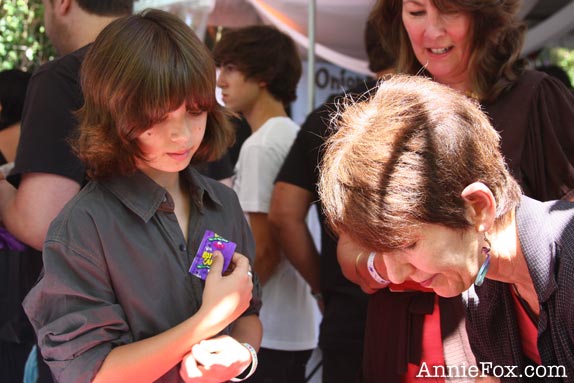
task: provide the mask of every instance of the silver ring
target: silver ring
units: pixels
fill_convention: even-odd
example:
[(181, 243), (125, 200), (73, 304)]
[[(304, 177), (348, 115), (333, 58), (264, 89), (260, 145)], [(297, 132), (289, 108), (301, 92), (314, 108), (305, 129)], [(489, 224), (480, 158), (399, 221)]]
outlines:
[(251, 277), (252, 279), (253, 275), (251, 271), (247, 271), (247, 275), (248, 275), (250, 279)]

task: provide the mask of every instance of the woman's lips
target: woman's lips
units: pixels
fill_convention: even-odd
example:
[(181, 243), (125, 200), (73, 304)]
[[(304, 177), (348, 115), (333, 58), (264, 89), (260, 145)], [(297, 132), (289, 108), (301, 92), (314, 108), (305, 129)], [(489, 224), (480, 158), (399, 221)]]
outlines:
[(436, 48), (427, 48), (427, 50), (430, 54), (435, 55), (442, 55), (446, 54), (452, 50), (453, 48), (453, 46), (448, 46), (450, 47)]
[(429, 288), (431, 285), (436, 275), (433, 275), (432, 277), (424, 281), (420, 282), (420, 285), (426, 288)]

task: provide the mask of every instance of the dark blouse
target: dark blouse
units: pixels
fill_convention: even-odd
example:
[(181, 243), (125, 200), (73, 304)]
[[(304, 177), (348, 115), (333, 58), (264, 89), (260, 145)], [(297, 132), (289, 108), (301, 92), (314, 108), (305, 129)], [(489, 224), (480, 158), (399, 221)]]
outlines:
[[(561, 198), (574, 187), (574, 94), (559, 81), (541, 72), (527, 71), (510, 91), (502, 95), (496, 103), (485, 106), (485, 110), (490, 116), (494, 126), (501, 134), (502, 150), (510, 169), (521, 185), (525, 195), (540, 201), (547, 201)], [(509, 329), (501, 325), (505, 319), (514, 318), (510, 292), (492, 294), (491, 283), (485, 283), (481, 296), (483, 300), (493, 300), (488, 307), (495, 307), (499, 315), (494, 321), (481, 322), (483, 317), (474, 313), (467, 318), (471, 344), (477, 356), (478, 361), (491, 360), (516, 365), (521, 370), (526, 366), (522, 351), (520, 343), (512, 342), (512, 348), (507, 348), (500, 343), (492, 343), (489, 354), (484, 348), (478, 346), (477, 340), (485, 337), (481, 329)], [(539, 336), (539, 348), (544, 366), (559, 363), (568, 366), (570, 378), (563, 381), (574, 381), (572, 374), (572, 337), (555, 345), (565, 348), (558, 353), (552, 349), (550, 334)], [(542, 305), (540, 318), (539, 331), (549, 325), (553, 315), (545, 315)], [(540, 226), (540, 217), (522, 217), (522, 225)], [(537, 241), (533, 231), (527, 234), (519, 233), (522, 241)], [(497, 336), (498, 332), (490, 331), (491, 340), (506, 341)], [(541, 302), (547, 301), (548, 296), (539, 296)], [(561, 379), (548, 379), (548, 381), (562, 381)], [(542, 235), (538, 232), (542, 245), (543, 241)], [(542, 275), (545, 280), (549, 275)], [(523, 381), (533, 381), (532, 378)]]
[[(472, 349), (479, 363), (492, 363), (492, 366), (516, 366), (513, 372), (516, 378), (508, 374), (500, 381), (521, 383), (541, 381), (548, 382), (574, 382), (574, 281), (574, 204), (564, 201), (554, 201), (543, 203), (524, 197), (516, 214), (518, 237), (540, 305), (540, 311), (537, 326), (538, 332), (537, 345), (542, 363), (546, 368), (535, 370), (536, 365), (524, 354), (514, 301), (508, 284), (487, 279), (481, 287), (472, 286), (463, 296), (467, 306), (467, 328)], [(537, 371), (539, 376), (532, 376)]]
[(494, 127), (501, 135), (501, 149), (511, 171), (522, 187), (525, 195), (540, 201), (545, 201), (559, 199), (570, 190), (574, 188), (574, 94), (558, 80), (541, 72), (527, 70), (511, 90), (501, 95), (495, 103), (483, 106)]
[[(217, 182), (199, 175), (196, 170), (188, 169), (182, 173), (191, 185), (192, 199), (188, 238), (186, 243), (174, 212), (173, 202), (168, 192), (141, 172), (129, 177), (117, 178), (104, 182), (90, 182), (65, 207), (50, 227), (44, 247), (43, 256), (45, 270), (41, 279), (25, 299), (24, 307), (38, 335), (38, 344), (57, 382), (90, 382), (113, 347), (133, 342), (153, 336), (175, 326), (195, 314), (201, 304), (204, 281), (187, 273), (205, 230), (209, 229), (238, 244), (236, 251), (254, 259), (254, 241), (235, 194), (231, 189)], [(244, 315), (257, 313), (260, 306), (260, 286), (255, 282), (252, 303)], [(180, 382), (177, 365), (157, 382)]]

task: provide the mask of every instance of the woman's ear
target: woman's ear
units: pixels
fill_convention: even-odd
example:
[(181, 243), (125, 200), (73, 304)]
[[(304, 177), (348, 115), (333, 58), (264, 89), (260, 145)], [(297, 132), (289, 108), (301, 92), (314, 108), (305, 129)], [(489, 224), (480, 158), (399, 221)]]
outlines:
[(461, 196), (465, 202), (466, 208), (466, 219), (480, 232), (485, 232), (489, 230), (494, 223), (496, 216), (496, 202), (492, 191), (484, 184), (480, 182), (474, 182), (466, 187), (462, 192)]

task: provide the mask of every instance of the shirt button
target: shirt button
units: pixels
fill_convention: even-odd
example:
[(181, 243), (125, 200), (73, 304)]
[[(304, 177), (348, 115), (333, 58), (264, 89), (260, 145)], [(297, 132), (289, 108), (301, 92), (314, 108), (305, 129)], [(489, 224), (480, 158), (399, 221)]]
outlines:
[(180, 251), (184, 252), (185, 250), (186, 252), (186, 248), (185, 244), (180, 244), (179, 247)]

